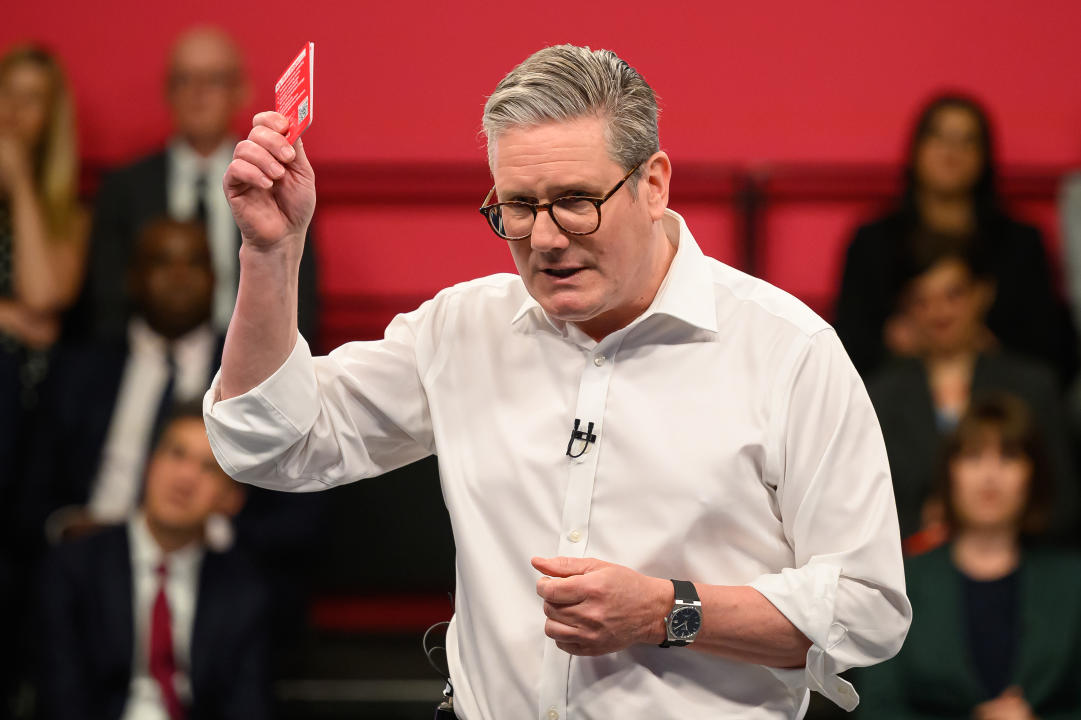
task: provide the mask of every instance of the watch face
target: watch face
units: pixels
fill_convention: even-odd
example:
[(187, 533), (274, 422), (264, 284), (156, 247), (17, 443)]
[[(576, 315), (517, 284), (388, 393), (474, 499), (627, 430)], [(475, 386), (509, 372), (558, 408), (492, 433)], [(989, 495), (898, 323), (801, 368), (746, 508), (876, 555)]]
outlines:
[(672, 615), (670, 624), (672, 635), (677, 639), (688, 639), (694, 637), (701, 627), (701, 612), (699, 608), (695, 607), (683, 607), (676, 610)]

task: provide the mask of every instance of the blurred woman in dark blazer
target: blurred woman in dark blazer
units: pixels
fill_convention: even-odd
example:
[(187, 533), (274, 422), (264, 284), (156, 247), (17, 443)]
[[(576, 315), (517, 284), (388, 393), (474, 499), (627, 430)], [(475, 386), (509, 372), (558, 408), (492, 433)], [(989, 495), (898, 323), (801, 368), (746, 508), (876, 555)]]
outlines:
[(1074, 552), (1040, 547), (1038, 541), (1054, 501), (1049, 467), (1028, 408), (1011, 395), (986, 398), (970, 408), (948, 440), (940, 469), (939, 491), (950, 538), (946, 545), (906, 561), (907, 590), (915, 617), (903, 648), (895, 658), (859, 673), (862, 715), (877, 719), (966, 718), (1012, 720), (1081, 718), (1081, 558)]

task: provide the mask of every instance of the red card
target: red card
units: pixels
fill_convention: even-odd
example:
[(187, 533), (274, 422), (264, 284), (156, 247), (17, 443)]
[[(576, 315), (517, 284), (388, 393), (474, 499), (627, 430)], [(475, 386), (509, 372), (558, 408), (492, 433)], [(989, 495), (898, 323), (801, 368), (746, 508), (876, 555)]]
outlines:
[(299, 53), (275, 85), (275, 110), (288, 118), (290, 123), (287, 139), (290, 144), (294, 143), (311, 124), (313, 115), (314, 44), (310, 41)]

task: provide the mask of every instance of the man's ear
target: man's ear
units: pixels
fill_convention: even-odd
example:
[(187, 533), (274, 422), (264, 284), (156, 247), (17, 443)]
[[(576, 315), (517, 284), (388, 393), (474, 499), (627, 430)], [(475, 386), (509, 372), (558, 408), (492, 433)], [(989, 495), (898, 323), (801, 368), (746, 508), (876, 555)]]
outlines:
[(980, 311), (981, 319), (985, 319), (996, 298), (997, 290), (997, 284), (994, 279), (986, 277), (976, 279), (975, 286), (975, 290)]
[(132, 262), (129, 266), (124, 275), (124, 281), (126, 297), (132, 303), (141, 307), (142, 301), (142, 284), (140, 274), (141, 266), (137, 267), (138, 263)]
[(231, 478), (226, 477), (227, 486), (223, 489), (216, 511), (229, 517), (234, 517), (240, 512), (246, 500), (246, 491), (242, 485)]
[(659, 222), (668, 206), (670, 181), (672, 169), (670, 160), (665, 152), (659, 150), (642, 165), (645, 171), (645, 198), (651, 219)]
[(237, 78), (235, 87), (233, 89), (233, 110), (234, 114), (247, 107), (252, 98), (252, 86), (244, 72), (240, 70)]

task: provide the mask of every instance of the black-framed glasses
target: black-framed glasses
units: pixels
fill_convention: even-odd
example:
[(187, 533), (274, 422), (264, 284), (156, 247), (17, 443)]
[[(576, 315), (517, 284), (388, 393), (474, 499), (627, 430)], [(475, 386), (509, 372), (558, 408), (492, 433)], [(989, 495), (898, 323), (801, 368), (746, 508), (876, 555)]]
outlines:
[(601, 223), (601, 206), (616, 193), (641, 165), (641, 161), (633, 168), (603, 197), (565, 196), (548, 203), (535, 203), (516, 201), (488, 204), (497, 189), (493, 187), (486, 196), (479, 212), (486, 217), (491, 228), (499, 237), (509, 240), (521, 240), (530, 237), (538, 212), (547, 211), (556, 226), (566, 233), (574, 235), (586, 235), (596, 232)]

